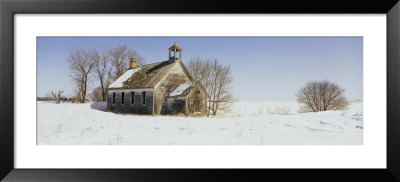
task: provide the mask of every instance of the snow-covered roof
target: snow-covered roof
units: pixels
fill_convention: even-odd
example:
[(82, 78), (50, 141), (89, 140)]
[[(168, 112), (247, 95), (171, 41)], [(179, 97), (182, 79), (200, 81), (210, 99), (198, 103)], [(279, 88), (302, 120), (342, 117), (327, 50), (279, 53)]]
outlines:
[[(121, 81), (118, 81), (116, 84), (110, 85), (114, 87), (110, 87), (108, 88), (112, 90), (115, 89), (122, 89), (120, 88), (129, 89), (150, 88), (154, 88), (155, 85), (160, 82), (165, 75), (177, 64), (181, 64), (184, 65), (180, 62), (172, 63), (169, 61), (163, 61), (161, 62), (153, 63), (145, 65), (135, 68), (136, 72), (132, 73), (130, 69), (122, 75), (124, 76), (121, 76)], [(140, 68), (140, 70), (136, 70), (136, 69)], [(125, 74), (127, 74), (126, 76), (125, 78)], [(187, 76), (190, 77), (190, 75)]]
[(139, 70), (140, 70), (140, 67), (135, 69), (130, 69), (128, 70), (123, 74), (115, 81), (111, 84), (110, 84), (109, 88), (118, 88), (123, 87), (123, 82), (127, 81), (128, 79), (132, 77), (133, 74)]
[(190, 82), (185, 82), (187, 83), (184, 83), (180, 85), (174, 90), (168, 95), (170, 96), (175, 96), (183, 94), (190, 86), (191, 85)]

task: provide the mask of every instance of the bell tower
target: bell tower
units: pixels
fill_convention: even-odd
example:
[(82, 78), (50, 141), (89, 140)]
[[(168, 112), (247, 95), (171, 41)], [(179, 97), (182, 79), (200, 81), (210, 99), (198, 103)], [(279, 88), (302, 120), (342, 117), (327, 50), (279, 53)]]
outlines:
[[(183, 50), (176, 44), (176, 43), (175, 41), (174, 45), (173, 45), (168, 49), (169, 51), (169, 60), (170, 62), (174, 62), (181, 61), (182, 53)], [(179, 56), (178, 54), (179, 52)]]

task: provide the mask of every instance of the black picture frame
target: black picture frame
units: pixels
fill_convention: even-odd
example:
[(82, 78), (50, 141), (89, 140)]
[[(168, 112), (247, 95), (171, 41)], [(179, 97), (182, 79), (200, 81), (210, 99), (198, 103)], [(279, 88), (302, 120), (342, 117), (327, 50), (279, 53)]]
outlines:
[[(0, 89), (0, 179), (7, 181), (219, 181), (231, 178), (244, 181), (400, 181), (400, 152), (399, 148), (400, 136), (399, 87), (400, 49), (400, 5), (397, 0), (382, 1), (378, 0), (371, 1), (349, 0), (305, 0), (301, 1), (285, 0), (269, 0), (265, 1), (249, 0), (244, 1), (238, 0), (228, 1), (198, 0), (190, 1), (176, 0), (172, 1), (152, 0), (135, 0), (131, 1), (125, 0), (84, 0), (80, 1), (72, 0), (0, 0)], [(105, 13), (231, 13), (321, 13), (381, 13), (387, 15), (387, 169), (381, 169), (14, 169), (14, 68), (14, 14), (22, 14), (41, 13), (66, 13), (70, 14)]]

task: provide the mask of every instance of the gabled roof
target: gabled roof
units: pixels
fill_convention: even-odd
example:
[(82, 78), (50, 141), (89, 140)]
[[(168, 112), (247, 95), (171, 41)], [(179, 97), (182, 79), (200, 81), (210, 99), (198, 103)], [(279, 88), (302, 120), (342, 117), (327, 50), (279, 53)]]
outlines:
[(141, 66), (134, 69), (131, 69), (126, 72), (122, 75), (114, 82), (110, 85), (109, 89), (125, 89), (148, 88), (153, 88), (173, 66), (174, 64), (173, 62), (165, 61), (161, 62), (155, 63)]
[(202, 89), (206, 95), (207, 98), (209, 98), (209, 96), (203, 85), (198, 81), (188, 81), (190, 82), (186, 82), (179, 85), (171, 92), (166, 96), (168, 97), (183, 96), (187, 96), (191, 91), (193, 89), (197, 87), (198, 88)]
[(189, 89), (191, 86), (191, 82), (185, 82), (187, 83), (183, 83), (181, 84), (171, 92), (168, 96), (182, 96), (187, 95), (187, 94), (190, 89)]
[(110, 83), (109, 88), (118, 88), (123, 87), (123, 82), (124, 82), (129, 79), (132, 75), (140, 69), (140, 66), (139, 68), (131, 69), (130, 69), (127, 71), (111, 84)]

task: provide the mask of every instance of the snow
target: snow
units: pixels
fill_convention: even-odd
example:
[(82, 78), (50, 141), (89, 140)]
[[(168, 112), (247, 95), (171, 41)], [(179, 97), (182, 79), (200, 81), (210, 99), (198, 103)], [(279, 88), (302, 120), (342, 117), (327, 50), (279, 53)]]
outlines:
[(187, 83), (184, 83), (180, 85), (173, 91), (168, 95), (170, 96), (175, 96), (180, 95), (190, 87), (190, 82), (185, 82)]
[(297, 113), (300, 105), (295, 102), (253, 101), (234, 102), (230, 111), (225, 111), (214, 117), (194, 117), (160, 116), (125, 114), (118, 114), (106, 111), (106, 103), (87, 103), (83, 104), (73, 103), (64, 103), (58, 104), (46, 102), (37, 102), (37, 144), (42, 145), (63, 145), (67, 144), (98, 145), (363, 145), (363, 102), (352, 102), (351, 107), (344, 111), (329, 111), (313, 113)]
[(123, 74), (115, 81), (111, 84), (110, 84), (109, 88), (119, 88), (123, 86), (123, 82), (127, 81), (132, 75), (140, 69), (141, 68), (137, 68), (135, 69), (130, 69), (128, 70)]

